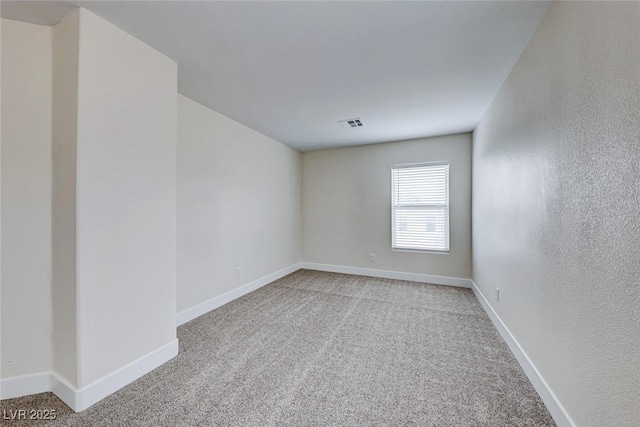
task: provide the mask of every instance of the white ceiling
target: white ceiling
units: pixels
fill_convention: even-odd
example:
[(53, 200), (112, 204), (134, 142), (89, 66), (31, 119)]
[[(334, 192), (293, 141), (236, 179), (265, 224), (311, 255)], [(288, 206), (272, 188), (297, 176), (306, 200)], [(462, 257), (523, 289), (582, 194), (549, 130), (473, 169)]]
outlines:
[[(179, 92), (258, 131), (301, 151), (398, 140), (470, 131), (475, 127), (541, 21), (550, 2), (516, 1), (512, 2), (454, 1), (408, 2), (219, 2), (195, 1), (70, 1), (95, 13), (172, 58), (179, 64)], [(2, 17), (50, 25), (55, 24), (73, 8), (68, 3), (55, 2), (2, 2)], [(365, 127), (344, 129), (337, 121), (360, 117)]]

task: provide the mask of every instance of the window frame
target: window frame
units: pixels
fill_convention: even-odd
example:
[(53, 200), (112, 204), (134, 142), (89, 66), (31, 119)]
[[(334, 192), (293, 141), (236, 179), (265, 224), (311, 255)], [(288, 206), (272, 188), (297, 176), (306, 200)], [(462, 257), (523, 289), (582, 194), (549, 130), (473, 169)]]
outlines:
[[(429, 161), (424, 162), (397, 164), (391, 165), (390, 170), (390, 197), (391, 207), (390, 212), (391, 216), (390, 220), (391, 226), (391, 248), (392, 252), (402, 252), (428, 254), (449, 255), (451, 250), (451, 223), (450, 219), (451, 215), (450, 190), (450, 161)], [(394, 169), (410, 168), (415, 167), (442, 166), (447, 165), (447, 173), (446, 177), (447, 181), (447, 228), (448, 250), (424, 249), (394, 247), (396, 228), (394, 218), (394, 192)], [(408, 207), (416, 207), (420, 205), (408, 205)]]

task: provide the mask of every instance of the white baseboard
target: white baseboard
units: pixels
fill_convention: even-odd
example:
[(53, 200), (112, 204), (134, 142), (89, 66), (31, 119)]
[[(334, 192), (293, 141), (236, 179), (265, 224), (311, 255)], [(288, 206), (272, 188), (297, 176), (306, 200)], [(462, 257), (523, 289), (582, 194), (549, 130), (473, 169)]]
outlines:
[(76, 409), (76, 399), (77, 389), (73, 386), (65, 379), (53, 371), (51, 374), (51, 391), (71, 408), (78, 413), (80, 411)]
[(353, 267), (306, 262), (302, 262), (300, 268), (305, 269), (348, 274), (409, 281), (467, 288), (471, 288), (471, 280), (469, 279), (423, 274), (384, 270)]
[(160, 366), (178, 354), (178, 340), (176, 339), (104, 377), (82, 388), (78, 389), (56, 373), (51, 372), (6, 379), (2, 380), (2, 399), (10, 398), (51, 391), (76, 412), (81, 412), (111, 394)]
[(176, 320), (178, 326), (188, 322), (204, 314), (247, 294), (300, 269), (300, 263), (295, 263), (290, 266), (263, 277), (237, 288), (187, 309), (177, 313)]
[(477, 286), (475, 282), (471, 281), (473, 291), (501, 336), (508, 346), (547, 408), (553, 419), (559, 427), (575, 427), (575, 424), (553, 391), (510, 331), (482, 293)]
[(43, 372), (41, 373), (12, 377), (0, 380), (0, 398), (1, 400), (14, 398), (34, 394), (50, 391), (51, 387), (50, 379), (51, 380), (50, 372)]
[(69, 397), (70, 393), (62, 388), (70, 388), (68, 384), (61, 381), (61, 379), (56, 375), (51, 383), (56, 383), (61, 394), (55, 394), (76, 412), (81, 412), (106, 397), (155, 369), (178, 355), (178, 340), (176, 339), (144, 356), (143, 356), (127, 365), (84, 387), (78, 390), (70, 389), (73, 393), (73, 398), (69, 401), (64, 400)]
[(471, 280), (467, 279), (393, 271), (331, 265), (305, 262), (300, 262), (263, 277), (237, 288), (177, 313), (176, 320), (177, 326), (179, 326), (266, 285), (302, 268), (306, 269), (331, 272), (411, 281), (468, 288), (471, 288)]

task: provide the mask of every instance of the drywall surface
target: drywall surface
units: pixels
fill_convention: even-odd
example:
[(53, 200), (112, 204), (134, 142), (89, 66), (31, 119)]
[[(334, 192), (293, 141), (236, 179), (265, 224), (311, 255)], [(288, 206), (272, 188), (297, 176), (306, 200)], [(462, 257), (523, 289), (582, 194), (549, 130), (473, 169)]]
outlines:
[(52, 204), (51, 208), (52, 226), (52, 260), (53, 290), (52, 295), (53, 317), (53, 370), (73, 385), (77, 385), (77, 360), (76, 269), (76, 170), (77, 116), (78, 51), (79, 41), (79, 11), (75, 10), (65, 19), (53, 28), (53, 103), (52, 126)]
[[(300, 261), (300, 187), (301, 170), (300, 153), (183, 96), (178, 95), (178, 313), (238, 287), (287, 267)], [(236, 277), (236, 267), (240, 268), (240, 277)]]
[(2, 164), (1, 168), (2, 180), (2, 297), (1, 318), (2, 332), (0, 377), (5, 378), (48, 371), (52, 364), (51, 335), (52, 324), (51, 317), (51, 178), (52, 28), (3, 19), (1, 28), (2, 80)]
[(123, 31), (84, 9), (80, 9), (79, 31), (76, 220), (76, 269), (79, 370), (78, 386), (83, 387), (175, 340), (176, 286), (176, 131), (177, 64)]
[[(466, 133), (456, 135), (303, 153), (303, 201), (302, 206), (303, 228), (303, 241), (302, 260), (307, 262), (464, 278), (471, 277), (471, 135)], [(432, 161), (450, 161), (450, 255), (438, 254), (391, 251), (391, 166), (397, 164), (425, 162)], [(371, 253), (376, 254), (376, 262), (369, 262)]]
[[(640, 207), (640, 3), (580, 2), (555, 2), (474, 133), (473, 166), (473, 279), (530, 358), (577, 426), (632, 426), (640, 423)], [(494, 297), (495, 287), (501, 288), (499, 304)]]

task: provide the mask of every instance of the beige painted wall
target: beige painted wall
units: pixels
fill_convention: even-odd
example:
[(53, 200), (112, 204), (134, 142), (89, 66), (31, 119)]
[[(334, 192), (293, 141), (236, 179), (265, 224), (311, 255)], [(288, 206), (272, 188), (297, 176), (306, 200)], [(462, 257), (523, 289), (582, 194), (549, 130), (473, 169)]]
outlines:
[[(471, 134), (447, 136), (303, 153), (303, 196), (302, 200), (303, 234), (302, 260), (306, 262), (463, 278), (471, 277)], [(397, 164), (436, 161), (450, 161), (450, 255), (391, 251), (391, 166)], [(376, 256), (376, 261), (371, 263), (368, 256), (373, 252)]]
[[(300, 192), (301, 164), (300, 153), (179, 94), (178, 102), (178, 312), (182, 311), (300, 261)], [(236, 278), (235, 267), (241, 268), (241, 277)]]
[(0, 378), (50, 371), (52, 362), (51, 341), (51, 170), (52, 28), (2, 19), (1, 30), (2, 74), (2, 163), (1, 167), (2, 181), (2, 297), (1, 318), (2, 332)]
[(78, 80), (78, 131), (77, 135), (76, 242), (77, 250), (76, 269), (79, 372), (78, 386), (83, 387), (175, 340), (176, 280), (176, 187), (177, 65), (172, 60), (99, 17), (80, 8)]
[[(578, 426), (632, 426), (640, 421), (640, 147), (640, 3), (590, 3), (556, 2), (550, 10), (474, 134), (473, 177), (473, 250), (474, 280), (540, 372), (571, 417)], [(499, 304), (493, 297), (496, 286), (501, 289)]]

